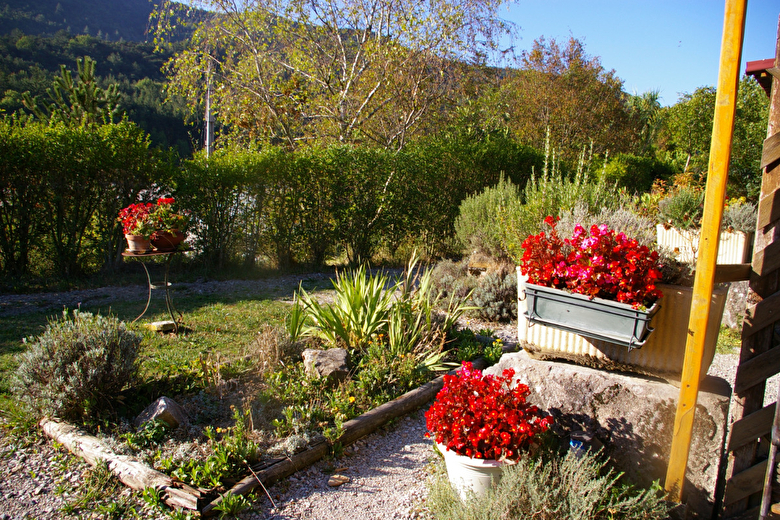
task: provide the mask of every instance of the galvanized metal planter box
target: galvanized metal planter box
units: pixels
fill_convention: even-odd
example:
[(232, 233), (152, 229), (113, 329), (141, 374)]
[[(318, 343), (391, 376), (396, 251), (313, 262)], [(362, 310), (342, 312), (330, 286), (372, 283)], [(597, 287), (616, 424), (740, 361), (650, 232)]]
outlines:
[[(679, 379), (683, 366), (688, 324), (692, 299), (692, 287), (660, 284), (659, 288), (665, 296), (657, 302), (658, 309), (651, 319), (648, 327), (655, 330), (646, 339), (642, 347), (629, 349), (623, 345), (590, 337), (554, 326), (531, 322), (522, 316), (528, 312), (525, 278), (518, 272), (519, 299), (518, 304), (518, 338), (521, 345), (535, 359), (562, 359), (590, 367), (639, 373), (671, 379)], [(718, 287), (714, 290), (706, 335), (702, 369), (703, 378), (714, 356), (720, 324), (726, 301), (727, 287)]]
[(526, 308), (525, 317), (530, 323), (551, 326), (590, 338), (622, 345), (630, 349), (642, 347), (652, 331), (649, 325), (652, 318), (659, 308), (657, 304), (646, 310), (634, 309), (629, 305), (599, 298), (591, 299), (584, 295), (569, 293), (562, 290), (526, 283), (525, 288)]

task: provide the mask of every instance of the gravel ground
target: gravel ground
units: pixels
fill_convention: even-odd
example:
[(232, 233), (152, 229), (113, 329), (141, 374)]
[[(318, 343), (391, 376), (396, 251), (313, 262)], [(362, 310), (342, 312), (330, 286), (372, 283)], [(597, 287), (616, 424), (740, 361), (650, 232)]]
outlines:
[[(342, 457), (332, 460), (323, 460), (268, 489), (273, 503), (266, 496), (259, 496), (250, 510), (238, 517), (246, 519), (411, 519), (420, 517), (432, 451), (430, 440), (425, 438), (425, 423), (422, 409), (398, 420), (394, 424), (367, 437), (347, 449)], [(80, 510), (75, 517), (62, 511), (74, 498), (89, 472), (88, 465), (67, 454), (47, 440), (40, 438), (32, 445), (24, 446), (17, 438), (9, 437), (0, 430), (0, 520), (79, 518), (107, 518), (104, 512)], [(72, 302), (98, 298), (104, 300), (128, 296), (113, 288), (105, 291), (84, 291), (79, 294), (27, 295), (8, 302), (4, 295), (0, 308), (0, 317), (26, 311), (20, 309), (60, 308)], [(188, 284), (183, 289), (201, 293), (229, 289), (253, 292), (281, 286), (296, 285), (300, 276), (282, 280), (264, 280), (248, 282), (210, 282), (206, 284)], [(733, 384), (737, 355), (716, 355), (708, 374), (722, 377)], [(124, 490), (117, 498), (134, 505), (141, 518), (161, 517), (145, 508), (139, 497)], [(515, 326), (506, 326), (495, 331), (508, 345), (516, 341)], [(334, 473), (348, 478), (348, 482), (338, 487), (328, 487), (328, 480)], [(767, 385), (767, 396), (776, 397), (777, 379)], [(121, 291), (141, 291), (143, 297), (144, 288), (121, 288)]]

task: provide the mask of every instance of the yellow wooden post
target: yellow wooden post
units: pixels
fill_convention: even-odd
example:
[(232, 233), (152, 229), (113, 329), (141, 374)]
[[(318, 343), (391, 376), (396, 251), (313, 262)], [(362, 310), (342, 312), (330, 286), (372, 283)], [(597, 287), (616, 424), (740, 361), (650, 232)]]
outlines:
[(681, 503), (684, 480), (692, 434), (706, 333), (715, 276), (719, 233), (722, 218), (731, 149), (744, 27), (747, 0), (726, 0), (724, 25), (711, 147), (699, 249), (693, 292), (693, 297), (679, 398), (675, 420), (669, 465), (666, 478), (665, 487), (671, 499)]

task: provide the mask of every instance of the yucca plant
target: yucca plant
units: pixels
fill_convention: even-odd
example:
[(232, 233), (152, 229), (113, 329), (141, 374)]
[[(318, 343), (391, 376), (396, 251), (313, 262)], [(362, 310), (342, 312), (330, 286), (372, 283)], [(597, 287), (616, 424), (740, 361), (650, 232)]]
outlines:
[(333, 284), (336, 292), (334, 302), (328, 305), (321, 304), (301, 288), (298, 295), (313, 325), (304, 329), (304, 334), (321, 338), (327, 343), (333, 346), (342, 346), (348, 349), (360, 352), (364, 351), (372, 337), (385, 331), (393, 301), (394, 286), (388, 290), (387, 286), (389, 281), (387, 274), (370, 275), (365, 265), (338, 275)]

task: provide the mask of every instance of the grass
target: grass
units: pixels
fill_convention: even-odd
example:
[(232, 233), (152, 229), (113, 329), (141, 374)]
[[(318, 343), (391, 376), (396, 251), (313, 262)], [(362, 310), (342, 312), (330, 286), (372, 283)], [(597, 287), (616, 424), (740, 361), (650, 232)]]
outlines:
[(716, 348), (716, 354), (738, 354), (741, 347), (741, 329), (734, 330), (725, 326), (721, 326)]
[[(140, 358), (142, 379), (146, 381), (174, 379), (179, 376), (191, 376), (191, 368), (200, 357), (212, 352), (218, 352), (222, 358), (228, 360), (240, 358), (247, 354), (246, 349), (252, 342), (265, 324), (282, 325), (289, 310), (289, 304), (273, 299), (268, 295), (258, 295), (251, 297), (245, 294), (203, 295), (178, 294), (174, 292), (174, 303), (183, 314), (187, 332), (179, 335), (165, 335), (149, 331), (145, 326), (148, 322), (169, 319), (160, 294), (154, 294), (150, 310), (141, 320), (129, 327), (145, 335)], [(37, 335), (43, 332), (48, 320), (59, 315), (60, 311), (48, 310), (32, 312), (6, 318), (0, 321), (0, 398), (8, 397), (11, 376), (18, 364), (15, 356), (24, 351), (23, 338)], [(111, 313), (128, 322), (132, 321), (145, 306), (144, 298), (138, 300), (112, 303), (110, 307), (82, 306), (82, 310), (104, 314)]]

